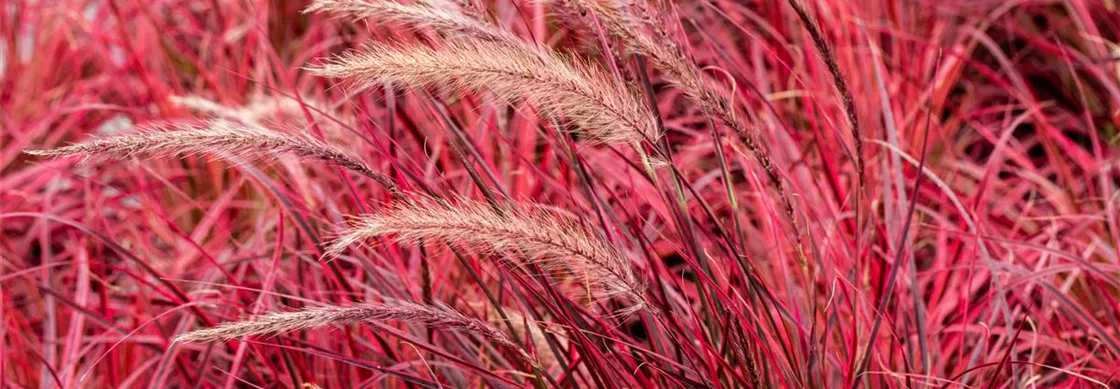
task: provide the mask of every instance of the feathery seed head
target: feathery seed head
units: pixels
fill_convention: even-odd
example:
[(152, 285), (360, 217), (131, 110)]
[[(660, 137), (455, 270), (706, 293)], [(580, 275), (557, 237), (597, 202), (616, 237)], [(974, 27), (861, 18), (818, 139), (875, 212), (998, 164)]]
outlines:
[(486, 339), (506, 348), (520, 351), (519, 347), (504, 333), (489, 323), (466, 315), (449, 307), (423, 305), (401, 301), (395, 301), (379, 304), (357, 304), (349, 306), (329, 306), (308, 308), (291, 312), (281, 312), (255, 316), (245, 320), (224, 323), (216, 327), (193, 331), (176, 337), (175, 342), (208, 342), (240, 338), (251, 336), (276, 335), (328, 325), (342, 325), (374, 320), (380, 321), (395, 320), (475, 333)]
[(382, 22), (405, 26), (416, 29), (429, 28), (440, 33), (452, 36), (460, 34), (478, 39), (497, 41), (503, 41), (516, 38), (507, 31), (494, 27), (477, 18), (467, 15), (454, 4), (446, 1), (432, 0), (419, 1), (412, 4), (406, 4), (391, 0), (317, 0), (305, 9), (305, 13), (318, 12), (329, 12), (339, 16), (357, 19), (374, 18)]
[(518, 251), (545, 270), (563, 271), (587, 287), (595, 298), (624, 297), (635, 304), (635, 309), (642, 307), (644, 287), (629, 260), (600, 238), (591, 234), (574, 220), (543, 211), (539, 207), (511, 208), (497, 210), (485, 203), (461, 199), (456, 205), (442, 200), (419, 198), (412, 201), (389, 206), (377, 214), (358, 218), (349, 229), (329, 246), (327, 256), (336, 256), (352, 244), (374, 237), (394, 235), (398, 241), (440, 240), (494, 253)]
[(91, 159), (124, 159), (143, 156), (202, 155), (219, 156), (234, 156), (249, 159), (267, 158), (282, 153), (334, 163), (375, 180), (391, 192), (397, 193), (396, 187), (390, 179), (374, 170), (358, 157), (343, 149), (306, 135), (275, 131), (253, 124), (221, 119), (210, 119), (199, 123), (179, 122), (156, 124), (143, 127), (133, 133), (94, 139), (86, 142), (53, 149), (27, 151), (27, 154), (54, 157), (82, 157), (84, 162)]
[(494, 42), (478, 40), (450, 42), (438, 48), (417, 45), (403, 46), (372, 45), (358, 52), (344, 55), (311, 70), (317, 75), (349, 79), (358, 82), (395, 82), (417, 87), (433, 87), (492, 93), (504, 101), (527, 100), (548, 116), (566, 119), (571, 128), (593, 141), (601, 143), (639, 143), (644, 140), (655, 140), (658, 136), (652, 112), (620, 82), (592, 66), (526, 43)]

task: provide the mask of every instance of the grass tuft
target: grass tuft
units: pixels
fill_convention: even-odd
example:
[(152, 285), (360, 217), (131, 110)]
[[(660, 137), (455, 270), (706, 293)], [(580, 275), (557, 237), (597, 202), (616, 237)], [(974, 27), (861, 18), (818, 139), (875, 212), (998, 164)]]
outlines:
[(1112, 1), (1020, 2), (979, 1), (887, 2), (821, 0), (680, 2), (657, 0), (151, 0), (17, 0), (0, 5), (0, 382), (6, 387), (597, 388), (1110, 388), (1120, 384), (1120, 131), (1120, 26)]

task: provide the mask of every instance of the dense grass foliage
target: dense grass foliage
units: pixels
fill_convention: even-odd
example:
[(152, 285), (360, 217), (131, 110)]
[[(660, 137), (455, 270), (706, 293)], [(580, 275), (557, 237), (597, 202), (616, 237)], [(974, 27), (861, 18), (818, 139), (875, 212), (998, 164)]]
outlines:
[(150, 387), (155, 388), (466, 388), (471, 387), (664, 388), (1120, 388), (1120, 5), (1111, 0), (902, 0), (677, 1), (663, 0), (13, 0), (0, 4), (0, 388)]

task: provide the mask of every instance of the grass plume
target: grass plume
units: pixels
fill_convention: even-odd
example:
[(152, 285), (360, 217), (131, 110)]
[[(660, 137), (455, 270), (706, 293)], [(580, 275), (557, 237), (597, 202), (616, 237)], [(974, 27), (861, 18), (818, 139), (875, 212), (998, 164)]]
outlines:
[(374, 18), (380, 22), (409, 27), (416, 29), (428, 28), (452, 37), (461, 34), (479, 39), (494, 41), (508, 41), (516, 38), (507, 31), (490, 25), (479, 18), (466, 14), (453, 3), (436, 1), (424, 1), (406, 4), (391, 0), (317, 0), (305, 9), (305, 13), (325, 12), (356, 19)]
[[(549, 0), (582, 15), (590, 14), (595, 16), (607, 32), (617, 37), (634, 52), (649, 58), (654, 65), (663, 72), (663, 77), (701, 107), (706, 112), (714, 116), (738, 137), (764, 171), (770, 183), (778, 193), (782, 200), (787, 220), (798, 234), (796, 240), (801, 241), (799, 224), (794, 214), (792, 199), (767, 146), (757, 128), (737, 115), (734, 102), (727, 92), (704, 75), (667, 27), (671, 25), (670, 21), (651, 10), (648, 3), (642, 0), (628, 3), (629, 7), (606, 0)], [(638, 10), (637, 15), (628, 12), (628, 8)]]
[(446, 307), (438, 307), (398, 301), (378, 304), (357, 304), (346, 306), (329, 306), (308, 308), (291, 312), (279, 312), (256, 316), (240, 321), (227, 322), (215, 327), (188, 332), (175, 338), (175, 342), (209, 342), (241, 338), (251, 336), (272, 336), (330, 325), (341, 325), (372, 321), (400, 320), (405, 322), (423, 324), (436, 328), (464, 331), (476, 334), (487, 340), (511, 350), (522, 350), (505, 333), (487, 322), (467, 316), (459, 311)]
[(294, 121), (303, 124), (308, 120), (304, 112), (305, 106), (313, 121), (332, 124), (331, 117), (349, 125), (352, 120), (343, 115), (336, 112), (325, 103), (303, 96), (301, 100), (286, 97), (262, 95), (253, 96), (247, 105), (235, 107), (229, 107), (198, 95), (170, 96), (171, 102), (181, 107), (187, 108), (198, 113), (218, 118), (263, 125), (267, 127), (271, 124), (281, 124)]
[(854, 162), (861, 190), (866, 183), (863, 138), (859, 118), (856, 112), (854, 99), (848, 86), (847, 81), (835, 58), (831, 44), (826, 40), (815, 19), (809, 14), (801, 0), (787, 0), (801, 20), (812, 40), (816, 49), (821, 56), (831, 75), (835, 86), (840, 94), (851, 131), (856, 155)]
[(447, 201), (431, 199), (418, 199), (413, 201), (393, 205), (376, 214), (363, 216), (354, 221), (351, 228), (329, 246), (328, 255), (338, 255), (352, 244), (371, 238), (394, 234), (399, 241), (436, 240), (464, 245), (487, 252), (519, 251), (544, 268), (565, 271), (589, 289), (596, 298), (627, 297), (638, 309), (643, 303), (643, 284), (633, 270), (631, 263), (608, 243), (589, 233), (575, 221), (537, 209), (522, 210), (511, 208), (499, 211), (482, 202), (464, 200), (454, 204)]
[(269, 157), (275, 154), (290, 154), (302, 157), (322, 160), (345, 168), (374, 180), (393, 193), (400, 193), (391, 179), (377, 172), (360, 158), (329, 143), (307, 136), (271, 130), (252, 124), (222, 119), (211, 119), (199, 123), (179, 122), (155, 124), (124, 135), (100, 138), (53, 149), (24, 151), (31, 155), (60, 158), (65, 157), (80, 157), (84, 159), (126, 159), (134, 157), (150, 157), (199, 155), (220, 156), (226, 155), (253, 159)]
[(635, 143), (656, 139), (658, 135), (651, 111), (620, 82), (592, 66), (529, 44), (513, 44), (476, 40), (449, 42), (438, 48), (418, 45), (404, 46), (372, 45), (358, 52), (346, 54), (311, 70), (318, 75), (371, 83), (396, 82), (415, 87), (437, 87), (445, 89), (461, 89), (477, 92), (489, 92), (506, 101), (527, 100), (548, 116), (566, 119), (572, 129), (590, 140), (601, 143)]
[(306, 158), (311, 158), (335, 164), (374, 180), (391, 192), (398, 193), (396, 185), (387, 177), (377, 172), (358, 157), (338, 147), (306, 135), (274, 131), (257, 125), (222, 119), (210, 119), (199, 123), (177, 122), (145, 126), (133, 133), (94, 139), (86, 142), (52, 149), (26, 151), (32, 155), (55, 157), (81, 157), (85, 159), (125, 159), (144, 156), (204, 155), (218, 156), (225, 155), (254, 159), (269, 157), (276, 153), (291, 154)]

